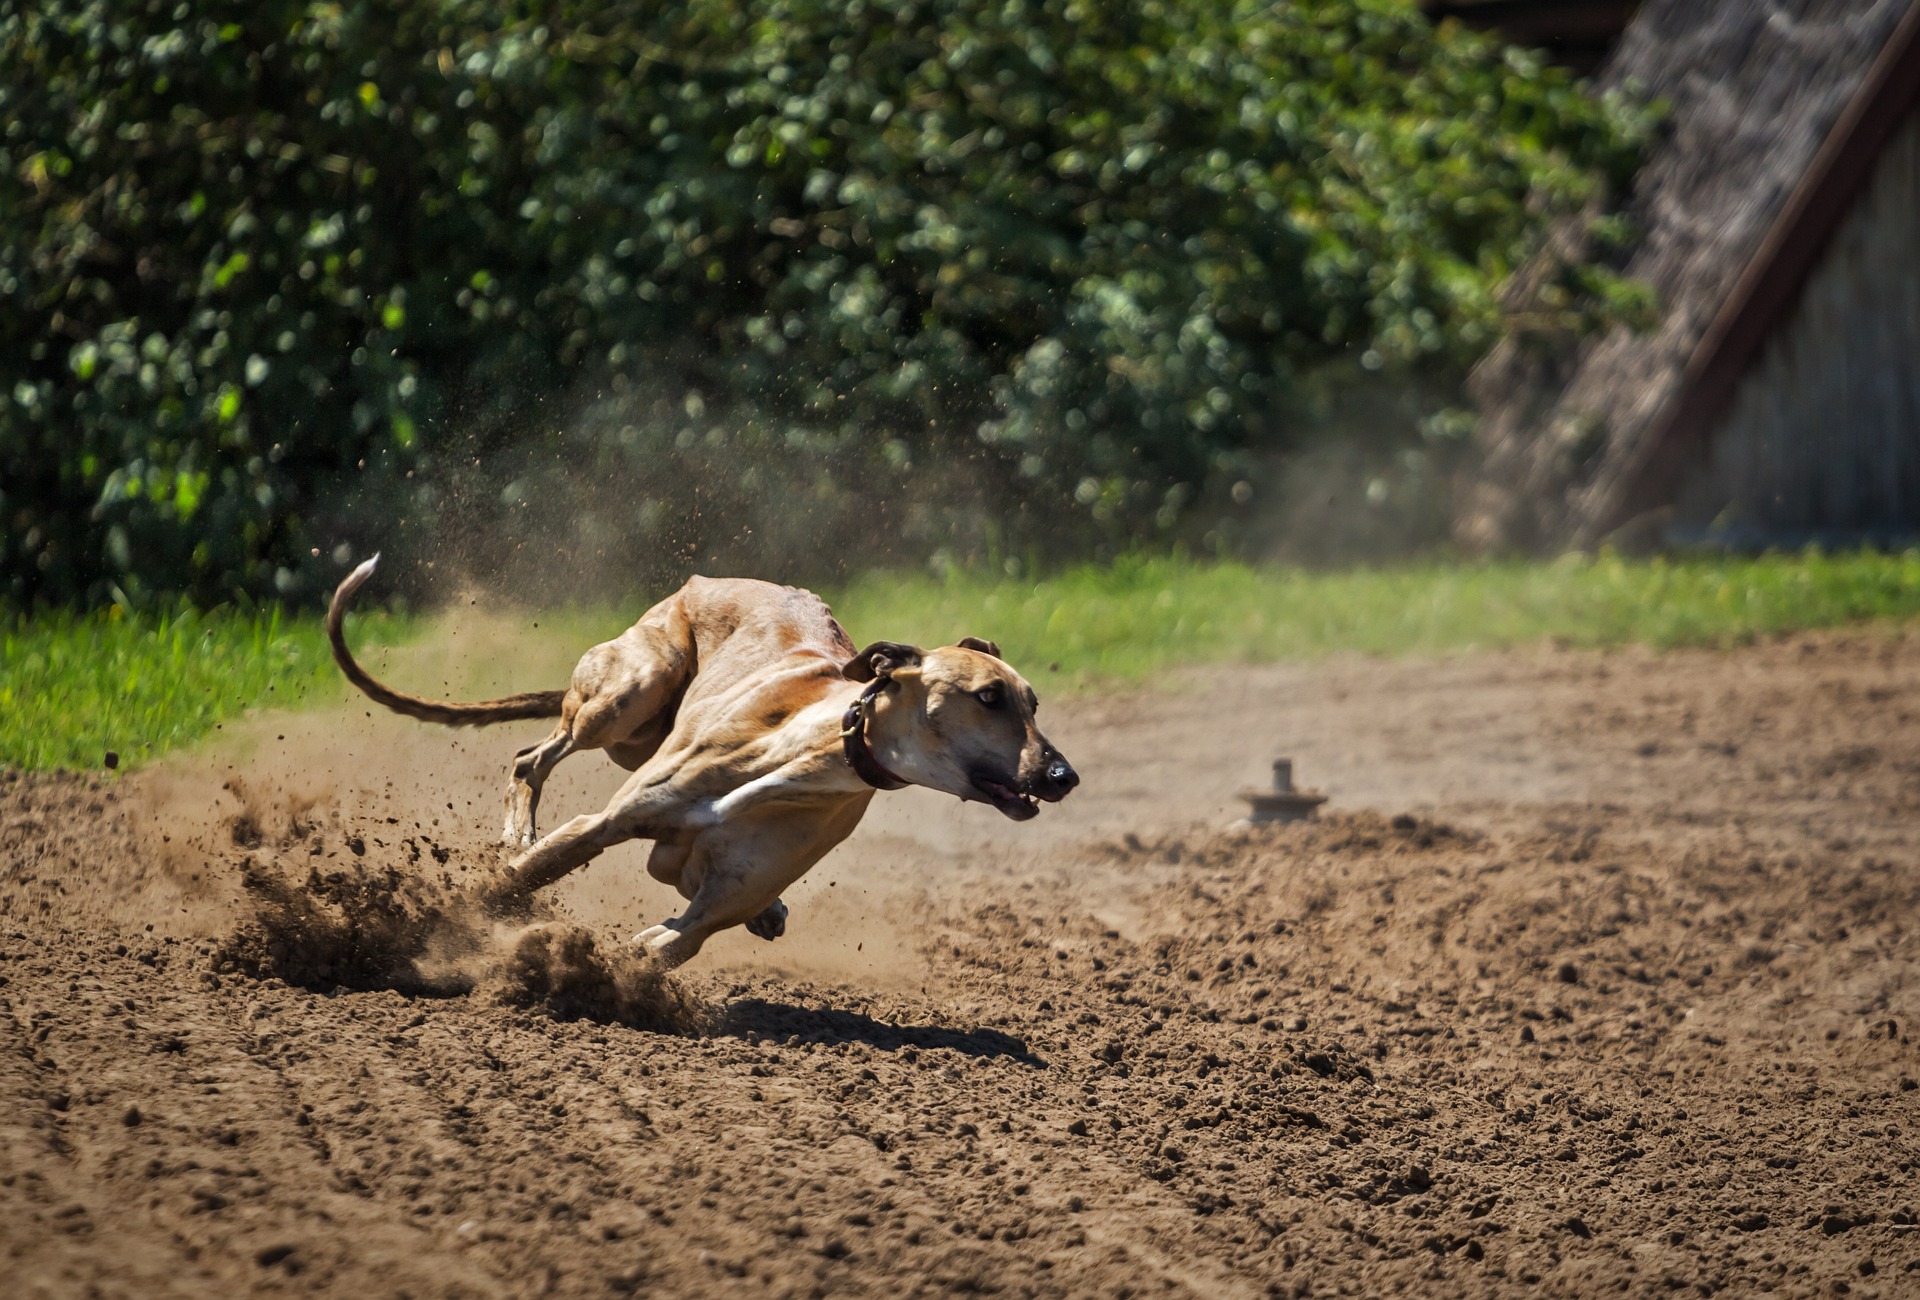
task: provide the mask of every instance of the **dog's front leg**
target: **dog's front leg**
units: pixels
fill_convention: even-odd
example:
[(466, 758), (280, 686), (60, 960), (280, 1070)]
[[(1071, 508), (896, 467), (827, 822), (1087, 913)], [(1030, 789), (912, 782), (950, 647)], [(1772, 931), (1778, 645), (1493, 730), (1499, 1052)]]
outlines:
[(684, 806), (684, 798), (669, 785), (639, 785), (630, 782), (601, 813), (577, 816), (556, 829), (510, 863), (501, 882), (487, 893), (493, 903), (509, 903), (551, 884), (596, 857), (608, 847), (637, 838), (648, 838), (675, 828), (676, 811)]
[(486, 892), (491, 903), (507, 903), (521, 900), (586, 863), (612, 844), (632, 837), (618, 831), (613, 820), (604, 813), (577, 816), (550, 833), (509, 864), (503, 879)]
[(741, 924), (765, 939), (783, 933), (788, 910), (779, 896), (856, 827), (869, 803), (873, 790), (865, 787), (860, 794), (807, 809), (763, 808), (758, 816), (742, 818), (704, 833), (699, 842), (707, 862), (684, 914), (636, 934), (633, 942), (670, 967), (694, 957), (713, 933)]
[[(704, 827), (720, 826), (759, 816), (775, 804), (831, 800), (855, 793), (866, 793), (868, 789), (833, 760), (816, 755), (808, 755), (743, 785), (727, 794), (693, 810), (691, 820)], [(849, 788), (835, 789), (835, 781), (843, 781)]]

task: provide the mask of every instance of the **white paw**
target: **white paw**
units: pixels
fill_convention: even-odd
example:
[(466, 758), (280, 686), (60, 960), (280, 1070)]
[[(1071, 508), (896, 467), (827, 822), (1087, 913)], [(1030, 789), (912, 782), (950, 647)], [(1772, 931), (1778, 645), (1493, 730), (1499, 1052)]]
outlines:
[(649, 958), (666, 969), (675, 968), (697, 955), (704, 943), (704, 936), (697, 937), (683, 932), (677, 923), (680, 918), (675, 918), (667, 922), (651, 927), (633, 937), (632, 943), (643, 948)]
[(633, 946), (644, 946), (651, 949), (678, 933), (665, 924), (656, 924), (634, 935), (629, 942)]

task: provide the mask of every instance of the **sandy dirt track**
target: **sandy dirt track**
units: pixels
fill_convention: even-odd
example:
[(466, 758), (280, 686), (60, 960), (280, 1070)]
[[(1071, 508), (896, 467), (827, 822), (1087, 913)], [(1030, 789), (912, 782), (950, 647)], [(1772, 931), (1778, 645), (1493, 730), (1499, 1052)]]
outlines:
[[(1044, 724), (1085, 775), (1083, 791), (1027, 826), (917, 791), (881, 797), (863, 829), (794, 891), (788, 936), (772, 945), (735, 933), (663, 984), (625, 956), (619, 940), (674, 910), (633, 847), (613, 852), (555, 891), (551, 913), (525, 931), (486, 926), (461, 908), (462, 884), (492, 866), (504, 761), (529, 735), (449, 733), (354, 712), (257, 719), (211, 751), (115, 781), (0, 776), (0, 1289), (17, 1296), (903, 1295), (1920, 1294), (1920, 1050), (1920, 629), (1862, 629), (1718, 653), (1532, 651), (1432, 661), (1193, 671), (1154, 691), (1045, 704)], [(1233, 795), (1283, 753), (1334, 799), (1318, 824), (1229, 833)], [(619, 775), (591, 754), (570, 760), (548, 791), (548, 826), (604, 797)]]

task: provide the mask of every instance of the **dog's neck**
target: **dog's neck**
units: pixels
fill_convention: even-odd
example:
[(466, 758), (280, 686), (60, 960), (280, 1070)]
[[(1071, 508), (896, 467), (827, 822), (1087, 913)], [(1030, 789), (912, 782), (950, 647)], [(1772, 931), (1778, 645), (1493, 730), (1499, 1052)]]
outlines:
[(912, 784), (888, 768), (875, 753), (867, 737), (869, 716), (876, 698), (889, 688), (888, 678), (879, 677), (867, 685), (846, 708), (841, 721), (841, 739), (845, 760), (859, 778), (873, 788), (884, 791), (898, 790)]

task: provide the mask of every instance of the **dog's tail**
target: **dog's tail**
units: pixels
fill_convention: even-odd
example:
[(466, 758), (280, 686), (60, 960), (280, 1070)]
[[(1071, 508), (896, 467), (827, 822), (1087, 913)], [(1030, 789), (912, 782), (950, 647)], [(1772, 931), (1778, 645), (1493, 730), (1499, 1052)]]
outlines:
[(325, 623), (334, 658), (348, 681), (374, 701), (395, 712), (424, 721), (451, 726), (477, 726), (522, 719), (560, 716), (566, 691), (558, 690), (525, 693), (482, 702), (454, 702), (430, 700), (395, 691), (370, 675), (355, 660), (347, 647), (343, 632), (344, 616), (353, 596), (372, 574), (379, 558), (377, 554), (354, 569), (335, 590)]

